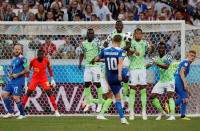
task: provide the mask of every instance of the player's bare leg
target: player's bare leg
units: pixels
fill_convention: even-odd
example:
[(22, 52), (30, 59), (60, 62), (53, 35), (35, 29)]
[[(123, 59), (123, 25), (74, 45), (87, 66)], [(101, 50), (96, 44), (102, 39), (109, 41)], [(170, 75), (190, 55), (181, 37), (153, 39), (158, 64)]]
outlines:
[(134, 108), (135, 100), (136, 86), (131, 85), (130, 88), (129, 102), (129, 106), (130, 110), (129, 118), (130, 120), (134, 120)]
[(162, 117), (166, 116), (166, 114), (163, 110), (158, 99), (157, 100), (157, 95), (159, 94), (155, 93), (152, 93), (150, 97), (151, 101), (152, 99), (152, 104), (158, 109), (159, 113), (158, 118), (157, 116), (156, 120), (161, 120)]
[(55, 116), (59, 117), (60, 115), (58, 111), (58, 109), (55, 101), (55, 97), (53, 95), (51, 90), (49, 89), (44, 91), (46, 92), (47, 96), (48, 94), (49, 99), (53, 106), (55, 111)]
[(8, 97), (10, 94), (9, 92), (3, 91), (2, 91), (1, 95), (3, 99), (5, 105), (8, 111), (8, 113), (2, 117), (5, 119), (7, 118), (11, 118), (15, 115), (13, 115), (13, 111), (11, 106), (10, 101)]
[(146, 85), (140, 85), (140, 92), (141, 96), (142, 108), (142, 116), (143, 120), (147, 120), (146, 107), (147, 100), (146, 89)]
[(170, 117), (166, 120), (175, 120), (174, 113), (175, 115), (175, 102), (173, 98), (174, 94), (174, 92), (169, 92), (171, 91), (167, 92), (168, 97), (169, 101), (170, 113)]
[(103, 104), (103, 100), (102, 95), (103, 97), (103, 92), (101, 86), (101, 84), (99, 83), (94, 83), (94, 86), (95, 84), (97, 88), (98, 100), (98, 106), (96, 110), (97, 114), (98, 113), (101, 111)]

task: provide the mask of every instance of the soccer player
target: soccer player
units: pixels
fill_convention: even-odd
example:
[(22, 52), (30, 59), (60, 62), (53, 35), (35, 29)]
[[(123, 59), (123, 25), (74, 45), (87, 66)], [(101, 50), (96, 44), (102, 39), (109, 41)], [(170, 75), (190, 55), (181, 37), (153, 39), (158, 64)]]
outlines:
[(16, 103), (20, 112), (20, 114), (17, 118), (17, 119), (21, 119), (25, 118), (25, 114), (24, 111), (20, 97), (22, 95), (22, 91), (25, 84), (25, 74), (29, 72), (28, 65), (27, 61), (25, 57), (20, 54), (22, 54), (23, 46), (18, 44), (14, 46), (14, 57), (15, 57), (12, 61), (11, 65), (10, 66), (10, 72), (8, 77), (11, 78), (10, 82), (7, 84), (3, 90), (1, 95), (4, 101), (6, 107), (8, 111), (8, 114), (4, 115), (3, 118), (10, 118), (14, 116), (13, 113), (13, 111), (11, 107), (10, 101), (8, 97), (11, 94), (13, 96), (14, 100)]
[(174, 114), (175, 112), (175, 103), (173, 98), (175, 89), (174, 78), (172, 71), (173, 69), (172, 70), (171, 60), (171, 56), (167, 55), (166, 52), (166, 47), (165, 43), (160, 42), (158, 46), (158, 54), (160, 55), (155, 58), (154, 59), (153, 63), (147, 65), (146, 68), (148, 68), (154, 65), (157, 66), (158, 69), (160, 74), (160, 78), (159, 82), (155, 85), (151, 93), (150, 98), (152, 100), (152, 104), (158, 109), (160, 113), (156, 120), (160, 120), (162, 117), (162, 116), (166, 115), (165, 110), (164, 112), (157, 97), (159, 94), (163, 94), (165, 90), (166, 89), (169, 100), (170, 109), (171, 115), (167, 120), (175, 120)]
[(183, 60), (179, 65), (174, 75), (175, 77), (175, 89), (176, 93), (179, 98), (175, 100), (175, 105), (178, 106), (176, 105), (181, 105), (181, 120), (190, 120), (189, 118), (185, 116), (185, 112), (186, 112), (187, 105), (189, 102), (189, 95), (191, 95), (189, 87), (186, 81), (186, 78), (190, 70), (190, 66), (193, 61), (194, 61), (196, 56), (196, 52), (191, 50), (190, 50), (187, 56), (187, 59)]
[[(55, 111), (55, 114), (56, 116), (60, 116), (55, 100), (55, 99), (50, 88), (50, 83), (49, 85), (48, 78), (46, 72), (47, 67), (51, 78), (51, 86), (55, 87), (56, 85), (55, 80), (54, 82), (53, 76), (52, 69), (49, 61), (48, 58), (44, 57), (44, 53), (43, 50), (38, 50), (37, 54), (37, 58), (33, 58), (30, 62), (29, 70), (30, 68), (30, 71), (33, 66), (33, 73), (28, 89), (26, 94), (23, 98), (22, 104), (23, 102), (23, 107), (25, 107), (27, 101), (30, 96), (36, 88), (39, 83), (45, 91), (49, 98), (49, 99), (53, 106)], [(29, 74), (29, 73), (26, 76), (28, 80)], [(27, 84), (27, 82), (25, 83)], [(27, 85), (25, 86), (27, 87)]]
[[(110, 87), (110, 88), (112, 91), (109, 99), (106, 100), (106, 102), (109, 102), (110, 99), (112, 99), (112, 93), (114, 94), (116, 102), (115, 104), (121, 119), (121, 123), (124, 124), (128, 124), (128, 123), (123, 114), (123, 108), (122, 110), (120, 91), (121, 87), (121, 82), (125, 79), (127, 72), (127, 70), (122, 70), (123, 68), (123, 61), (125, 57), (125, 51), (120, 48), (120, 45), (122, 41), (122, 37), (119, 35), (115, 35), (113, 39), (113, 46), (111, 47), (106, 48), (92, 61), (95, 62), (100, 61), (100, 59), (105, 59), (106, 73), (106, 78)], [(104, 106), (103, 109), (104, 110), (108, 110), (105, 108), (109, 108)]]
[(93, 83), (97, 88), (97, 92), (99, 101), (98, 102), (98, 106), (96, 112), (100, 112), (102, 107), (102, 99), (103, 101), (102, 94), (102, 90), (100, 82), (101, 68), (101, 63), (99, 62), (95, 63), (94, 65), (90, 62), (100, 53), (102, 45), (99, 39), (95, 39), (94, 36), (94, 30), (91, 28), (87, 30), (87, 36), (88, 40), (84, 41), (83, 42), (81, 48), (81, 53), (79, 59), (79, 64), (78, 68), (81, 70), (82, 69), (81, 64), (83, 60), (84, 56), (85, 53), (86, 55), (86, 61), (84, 75), (84, 88), (87, 103), (84, 109), (84, 112), (88, 111), (91, 106), (90, 89), (91, 84)]
[(134, 108), (135, 98), (136, 86), (138, 85), (140, 88), (141, 97), (142, 105), (142, 115), (143, 120), (147, 120), (146, 109), (146, 103), (147, 99), (146, 90), (146, 84), (147, 86), (146, 78), (145, 59), (145, 55), (146, 51), (152, 51), (149, 49), (153, 49), (153, 45), (150, 46), (147, 41), (142, 40), (142, 31), (140, 28), (136, 28), (134, 32), (134, 38), (136, 39), (132, 40), (130, 51), (129, 49), (128, 54), (130, 57), (130, 64), (129, 68), (130, 72), (130, 76), (129, 79), (131, 83), (130, 84), (130, 90), (129, 101), (130, 115), (129, 119), (132, 120), (134, 120)]
[[(115, 26), (116, 31), (115, 31), (108, 35), (107, 39), (106, 39), (105, 43), (108, 44), (109, 47), (112, 46), (112, 39), (113, 39), (115, 35), (120, 35), (122, 38), (122, 42), (120, 46), (120, 48), (121, 48), (126, 51), (129, 49), (129, 45), (123, 40), (124, 36), (123, 29), (123, 22), (121, 20), (117, 20)], [(128, 82), (129, 78), (127, 74), (126, 78), (123, 83), (123, 93), (122, 102), (122, 106), (123, 108), (126, 100), (126, 98), (127, 95), (129, 84)], [(126, 55), (126, 60), (130, 60), (129, 59)], [(128, 67), (123, 67), (126, 68), (128, 69)]]

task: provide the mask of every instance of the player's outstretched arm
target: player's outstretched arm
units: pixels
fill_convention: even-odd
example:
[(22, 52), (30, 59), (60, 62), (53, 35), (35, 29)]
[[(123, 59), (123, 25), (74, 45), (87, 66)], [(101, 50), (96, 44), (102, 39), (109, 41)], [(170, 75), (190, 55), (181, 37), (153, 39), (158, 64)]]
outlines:
[(188, 86), (186, 81), (184, 72), (186, 71), (186, 68), (182, 67), (180, 71), (180, 76), (182, 80), (182, 81), (184, 84), (184, 89), (187, 90), (188, 90), (189, 87)]
[(147, 69), (154, 65), (154, 63), (151, 63), (146, 65), (146, 69)]

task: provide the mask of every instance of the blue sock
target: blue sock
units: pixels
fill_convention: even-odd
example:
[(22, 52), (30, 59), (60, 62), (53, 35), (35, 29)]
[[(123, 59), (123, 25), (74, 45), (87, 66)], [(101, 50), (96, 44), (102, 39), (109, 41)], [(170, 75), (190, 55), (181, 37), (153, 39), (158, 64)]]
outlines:
[(5, 98), (4, 101), (6, 107), (8, 111), (8, 113), (12, 114), (13, 113), (10, 102), (9, 98)]
[(183, 103), (183, 99), (180, 98), (175, 100), (175, 104), (176, 106), (182, 104)]
[(185, 103), (181, 105), (181, 117), (185, 117), (186, 107), (187, 109), (187, 103)]
[(22, 101), (20, 99), (20, 101), (16, 103), (20, 112), (20, 116), (21, 115), (25, 116), (24, 110), (22, 105)]
[(120, 118), (124, 118), (123, 111), (121, 104), (121, 101), (116, 101), (116, 103), (115, 103), (118, 113), (120, 116)]

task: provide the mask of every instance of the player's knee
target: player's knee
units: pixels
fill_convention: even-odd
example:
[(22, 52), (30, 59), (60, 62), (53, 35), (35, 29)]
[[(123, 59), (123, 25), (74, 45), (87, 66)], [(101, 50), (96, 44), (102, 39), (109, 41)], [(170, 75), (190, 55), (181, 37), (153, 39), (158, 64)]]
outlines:
[(45, 90), (45, 91), (49, 98), (50, 96), (51, 98), (52, 93), (51, 90)]
[(173, 92), (168, 92), (167, 94), (168, 98), (173, 98), (174, 94)]
[(26, 94), (27, 97), (31, 97), (29, 96), (34, 92), (32, 90), (28, 90)]
[(85, 88), (88, 88), (91, 84), (91, 82), (85, 82), (84, 85)]
[(102, 87), (101, 86), (101, 84), (99, 83), (94, 83), (94, 85), (98, 88)]
[(157, 97), (157, 94), (154, 93), (150, 95), (150, 99), (153, 99)]
[(16, 103), (20, 101), (20, 96), (13, 96), (13, 98)]
[(107, 94), (106, 92), (106, 97), (112, 99), (112, 92), (110, 90)]
[(189, 98), (185, 98), (185, 101), (188, 105), (189, 101)]

